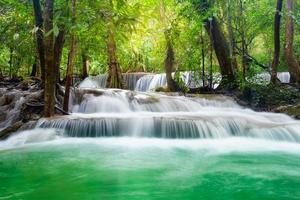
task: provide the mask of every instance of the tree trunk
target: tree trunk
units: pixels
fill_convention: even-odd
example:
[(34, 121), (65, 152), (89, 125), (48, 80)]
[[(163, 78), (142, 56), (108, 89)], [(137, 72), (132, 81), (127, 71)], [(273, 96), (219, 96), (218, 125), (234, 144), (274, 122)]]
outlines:
[(294, 34), (294, 21), (292, 16), (291, 16), (293, 12), (293, 0), (286, 0), (286, 10), (288, 15), (286, 19), (285, 38), (285, 50), (284, 48), (285, 54), (285, 61), (288, 67), (288, 68), (290, 75), (290, 82), (293, 83), (300, 83), (300, 66), (294, 54), (293, 48)]
[(166, 74), (167, 86), (169, 91), (174, 92), (177, 90), (176, 83), (173, 78), (172, 75), (174, 63), (175, 58), (174, 57), (174, 53), (173, 46), (170, 40), (166, 35), (167, 39), (167, 52), (165, 60), (165, 68)]
[(55, 85), (56, 76), (54, 66), (54, 47), (53, 49), (54, 41), (53, 32), (49, 32), (53, 30), (53, 11), (54, 1), (52, 0), (45, 0), (44, 19), (44, 25), (45, 33), (49, 35), (48, 36), (44, 38), (45, 50), (45, 81), (44, 102), (45, 100), (44, 115), (46, 117), (50, 117), (54, 115), (55, 99), (55, 89), (56, 83)]
[(35, 77), (36, 75), (37, 63), (36, 59), (32, 66), (32, 69), (30, 75), (31, 77)]
[(232, 26), (232, 21), (231, 8), (230, 10), (231, 5), (231, 1), (229, 0), (228, 0), (227, 5), (227, 28), (229, 40), (230, 52), (232, 62), (232, 66), (235, 67), (235, 73), (238, 69), (238, 67), (236, 59), (236, 42)]
[(240, 16), (240, 24), (239, 26), (241, 34), (241, 40), (242, 58), (242, 65), (243, 75), (243, 79), (246, 80), (246, 74), (248, 70), (248, 63), (246, 58), (247, 52), (246, 38), (245, 27), (244, 27), (246, 23), (244, 15), (244, 2), (243, 0), (239, 0)]
[(88, 57), (84, 51), (82, 54), (82, 79), (84, 79), (88, 77), (89, 61)]
[[(215, 51), (216, 56), (219, 64), (222, 77), (222, 80), (220, 86), (221, 87), (236, 86), (236, 71), (235, 73), (236, 66), (234, 66), (236, 62), (232, 57), (230, 52), (230, 48), (225, 36), (221, 29), (221, 28), (215, 16), (209, 16), (202, 21), (204, 21), (204, 25), (207, 32), (210, 37), (210, 40)], [(195, 1), (195, 5), (198, 9), (199, 14), (207, 13), (208, 14), (211, 7), (210, 2), (207, 0), (203, 0), (199, 1)]]
[(227, 41), (226, 40), (224, 33), (222, 32), (220, 27), (215, 17), (212, 17), (211, 20), (207, 19), (203, 22), (205, 22), (205, 27), (212, 43), (219, 63), (222, 77), (221, 86), (226, 85), (230, 83), (234, 83), (235, 81), (235, 70), (233, 69), (237, 68), (233, 66), (233, 63), (237, 63), (232, 60), (230, 53), (230, 49)]
[(12, 74), (13, 60), (13, 55), (14, 49), (12, 48), (10, 48), (10, 52), (9, 65), (9, 77), (12, 78)]
[(68, 56), (67, 74), (66, 77), (65, 93), (64, 97), (63, 110), (66, 112), (70, 111), (69, 110), (69, 103), (70, 89), (72, 84), (73, 70), (73, 63), (75, 55), (75, 37), (76, 36), (72, 35), (70, 49)]
[(37, 46), (39, 57), (38, 55), (39, 60), (39, 64), (40, 68), (41, 76), (43, 84), (44, 86), (45, 80), (45, 52), (44, 41), (43, 26), (43, 20), (42, 11), (40, 3), (40, 0), (33, 0), (33, 4), (34, 10), (35, 19), (36, 33)]
[(54, 54), (54, 66), (56, 74), (56, 83), (59, 83), (60, 81), (60, 66), (62, 55), (63, 48), (65, 40), (65, 31), (62, 27), (58, 34), (56, 38), (55, 37)]
[(119, 64), (117, 60), (116, 51), (116, 45), (113, 31), (114, 30), (110, 29), (108, 31), (107, 45), (108, 59), (109, 69), (107, 81), (107, 88), (120, 88), (120, 89), (124, 88), (122, 73)]
[[(211, 90), (215, 89), (213, 87), (213, 42), (214, 41), (210, 40), (210, 46), (209, 50), (210, 54), (209, 60), (210, 60), (209, 77), (209, 86), (210, 90)], [(212, 31), (210, 27), (210, 36), (212, 33)]]
[(167, 85), (168, 90), (173, 92), (177, 90), (176, 82), (174, 80), (172, 76), (173, 69), (174, 65), (174, 59), (175, 61), (174, 54), (173, 45), (171, 39), (171, 34), (172, 28), (168, 19), (166, 15), (165, 5), (164, 0), (160, 0), (160, 20), (161, 20), (164, 27), (164, 32), (166, 43), (166, 56), (164, 66), (165, 64), (165, 71), (166, 75)]
[[(68, 56), (67, 74), (66, 77), (65, 93), (64, 97), (63, 110), (66, 112), (70, 111), (69, 110), (69, 102), (70, 90), (72, 83), (73, 69), (73, 65), (75, 54), (75, 46), (76, 44), (74, 31), (71, 35), (71, 41), (70, 50)], [(75, 25), (76, 15), (76, 0), (72, 0), (72, 25)]]
[(281, 17), (282, 5), (283, 1), (281, 0), (277, 0), (277, 4), (275, 16), (274, 25), (274, 55), (272, 64), (271, 79), (271, 83), (275, 84), (277, 80), (277, 72), (279, 63), (280, 49), (280, 29)]
[(41, 78), (41, 71), (40, 62), (38, 49), (36, 48), (35, 54), (36, 60), (35, 59), (36, 63), (35, 61), (36, 67), (36, 77)]
[(202, 83), (204, 88), (205, 86), (205, 75), (206, 77), (205, 72), (205, 57), (204, 44), (203, 29), (202, 27), (201, 29), (200, 39), (201, 41), (201, 56), (202, 60), (201, 58), (202, 64), (201, 62), (202, 66), (202, 74), (201, 78), (202, 76)]

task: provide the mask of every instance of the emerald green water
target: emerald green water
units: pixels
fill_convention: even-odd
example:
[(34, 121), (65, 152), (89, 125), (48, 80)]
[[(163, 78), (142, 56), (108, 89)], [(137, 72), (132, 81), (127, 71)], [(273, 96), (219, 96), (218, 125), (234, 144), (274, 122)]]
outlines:
[(300, 144), (271, 142), (261, 140), (249, 139), (195, 140), (172, 140), (117, 138), (105, 139), (65, 139), (61, 138), (53, 141), (22, 146), (20, 148), (4, 149), (0, 150), (0, 199), (102, 199), (146, 200), (151, 199), (258, 199), (300, 199)]

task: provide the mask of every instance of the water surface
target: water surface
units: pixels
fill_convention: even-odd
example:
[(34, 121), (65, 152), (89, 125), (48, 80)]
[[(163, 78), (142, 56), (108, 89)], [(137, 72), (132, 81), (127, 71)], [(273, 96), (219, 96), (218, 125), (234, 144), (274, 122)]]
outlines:
[(123, 138), (65, 138), (61, 137), (50, 141), (33, 141), (27, 140), (28, 144), (7, 142), (1, 144), (3, 148), (0, 152), (0, 199), (127, 199), (255, 199), (300, 199), (300, 145), (296, 143), (279, 142), (242, 138), (213, 139), (179, 140)]

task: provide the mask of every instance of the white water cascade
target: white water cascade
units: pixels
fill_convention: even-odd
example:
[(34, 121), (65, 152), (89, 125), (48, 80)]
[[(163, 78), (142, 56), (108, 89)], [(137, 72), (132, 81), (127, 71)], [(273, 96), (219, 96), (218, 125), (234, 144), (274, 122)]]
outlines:
[[(143, 92), (151, 91), (155, 91), (156, 88), (165, 87), (167, 86), (166, 73), (159, 74), (141, 73), (124, 73), (123, 76), (124, 82), (128, 90), (133, 90)], [(78, 87), (81, 88), (106, 88), (107, 74), (102, 75), (89, 77), (80, 83)], [(189, 88), (198, 88), (203, 86), (203, 80), (197, 76), (194, 72), (190, 72), (180, 72), (180, 77), (184, 84)], [(270, 82), (270, 74), (266, 73), (262, 73), (249, 80), (257, 83), (264, 82)], [(284, 83), (288, 83), (290, 79), (290, 76), (288, 72), (281, 72), (277, 74), (279, 80)], [(221, 80), (221, 75), (216, 72), (213, 76), (213, 88), (217, 88)], [(173, 72), (173, 78), (175, 75)], [(208, 84), (207, 80), (206, 82), (207, 86)]]
[(232, 99), (222, 96), (198, 96), (194, 97), (176, 96), (170, 96), (162, 94), (146, 93), (112, 89), (77, 89), (74, 96), (76, 97), (73, 101), (73, 113), (68, 116), (40, 120), (37, 127), (42, 128), (52, 128), (64, 130), (67, 136), (76, 137), (115, 137), (124, 136), (128, 137), (189, 138), (218, 138), (241, 137), (264, 138), (264, 139), (296, 142), (300, 142), (300, 122), (282, 114), (264, 113), (260, 113), (245, 109), (236, 104)]
[[(150, 91), (155, 91), (156, 88), (162, 87), (166, 87), (167, 85), (166, 74), (164, 73), (162, 74), (152, 74), (144, 76), (137, 81), (135, 89), (137, 91), (145, 92)], [(203, 87), (203, 81), (201, 78), (197, 77), (195, 73), (187, 71), (188, 72), (180, 72), (179, 75), (180, 78), (186, 87), (190, 88), (196, 88)], [(221, 79), (220, 78), (220, 74), (217, 73), (213, 75), (213, 88), (216, 88), (219, 84)], [(173, 79), (176, 73), (173, 73)]]
[[(103, 75), (96, 76), (92, 76), (87, 78), (79, 84), (78, 88), (106, 88), (107, 76), (107, 74), (101, 74)], [(126, 88), (130, 90), (134, 90), (136, 86), (136, 84), (140, 78), (146, 75), (148, 75), (148, 73), (124, 73), (123, 76), (123, 80), (126, 87)]]
[[(289, 83), (290, 81), (290, 76), (289, 72), (279, 72), (277, 75), (278, 79), (283, 83)], [(256, 78), (259, 79), (263, 80), (264, 81), (270, 82), (271, 78), (271, 75), (268, 73), (264, 73), (257, 75)]]

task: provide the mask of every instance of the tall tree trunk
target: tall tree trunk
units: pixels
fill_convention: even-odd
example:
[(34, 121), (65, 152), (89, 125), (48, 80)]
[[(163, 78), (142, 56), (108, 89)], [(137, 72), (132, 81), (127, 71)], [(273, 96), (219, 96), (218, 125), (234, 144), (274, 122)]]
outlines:
[(164, 0), (160, 0), (160, 18), (164, 27), (164, 32), (166, 43), (166, 51), (165, 66), (166, 78), (167, 82), (167, 86), (168, 90), (173, 92), (177, 90), (176, 82), (175, 81), (172, 76), (173, 69), (174, 65), (174, 61), (175, 59), (173, 45), (171, 39), (171, 32), (170, 23), (167, 18), (166, 13)]
[(37, 65), (37, 61), (35, 58), (34, 64), (33, 62), (32, 69), (30, 75), (31, 77), (35, 77), (36, 75)]
[(41, 78), (41, 71), (40, 62), (38, 49), (36, 48), (35, 54), (36, 60), (35, 59), (36, 63), (35, 61), (36, 65), (36, 77)]
[[(222, 77), (222, 80), (220, 86), (221, 87), (235, 86), (236, 84), (236, 71), (235, 73), (236, 66), (233, 65), (237, 62), (235, 62), (232, 57), (230, 53), (230, 48), (225, 36), (221, 29), (221, 28), (215, 16), (211, 16), (204, 19), (204, 25), (206, 30), (210, 37), (211, 42), (214, 48), (217, 59), (219, 64)], [(195, 6), (199, 8), (198, 9), (199, 13), (203, 14), (203, 12), (208, 13), (211, 6), (208, 0), (203, 0), (199, 3), (195, 3)]]
[(235, 79), (235, 68), (237, 68), (233, 66), (233, 63), (237, 63), (232, 60), (233, 59), (230, 54), (230, 50), (228, 42), (227, 42), (224, 34), (221, 30), (216, 18), (212, 16), (212, 18), (205, 20), (205, 27), (212, 43), (217, 57), (218, 63), (219, 63), (222, 77), (221, 86), (224, 86), (230, 83), (234, 85)]
[(230, 52), (232, 64), (233, 68), (234, 67), (236, 68), (233, 70), (237, 71), (238, 70), (237, 67), (238, 67), (236, 59), (236, 42), (232, 26), (232, 17), (231, 12), (232, 12), (230, 8), (231, 8), (231, 0), (228, 0), (227, 3), (227, 28), (229, 40)]
[(108, 30), (107, 46), (108, 58), (109, 69), (107, 81), (107, 88), (120, 88), (120, 89), (124, 88), (122, 73), (117, 59), (116, 50), (116, 45), (114, 35), (114, 31), (113, 33), (114, 28)]
[(59, 83), (60, 81), (60, 66), (62, 55), (63, 48), (65, 40), (65, 32), (64, 27), (62, 27), (59, 32), (56, 38), (55, 37), (54, 52), (54, 66), (56, 74), (56, 83)]
[(174, 60), (175, 60), (174, 56), (174, 52), (172, 43), (169, 38), (168, 40), (167, 38), (167, 51), (165, 61), (165, 65), (166, 77), (168, 90), (174, 92), (177, 90), (176, 82), (174, 80), (172, 76), (172, 74), (174, 66)]
[(271, 83), (275, 84), (277, 80), (277, 72), (279, 63), (280, 49), (280, 27), (281, 19), (282, 5), (283, 1), (281, 0), (277, 0), (276, 13), (275, 12), (274, 29), (274, 55), (272, 64), (271, 77)]
[(55, 85), (56, 76), (54, 66), (54, 47), (53, 49), (54, 41), (53, 32), (51, 32), (53, 28), (53, 14), (54, 0), (45, 0), (44, 19), (44, 26), (45, 32), (48, 36), (44, 38), (45, 50), (45, 81), (44, 102), (45, 100), (44, 115), (46, 117), (50, 117), (54, 115), (55, 99), (55, 89), (56, 83)]
[(64, 97), (63, 110), (66, 112), (70, 111), (69, 110), (69, 103), (70, 89), (72, 85), (73, 69), (75, 53), (76, 44), (75, 41), (75, 37), (74, 34), (71, 38), (71, 42), (70, 49), (68, 56), (67, 73), (66, 78), (65, 93)]
[(244, 2), (243, 0), (239, 0), (239, 4), (240, 12), (239, 11), (240, 17), (240, 26), (239, 26), (241, 34), (242, 58), (242, 63), (243, 77), (244, 81), (246, 78), (246, 74), (248, 70), (248, 63), (246, 58), (247, 56), (247, 50), (246, 39), (245, 26), (244, 28), (246, 21), (245, 22), (244, 9)]
[[(209, 51), (210, 49), (210, 55), (209, 59), (210, 61), (209, 76), (209, 86), (210, 90), (211, 90), (215, 89), (213, 87), (213, 42), (214, 41), (210, 40), (210, 46)], [(210, 34), (208, 35), (212, 35), (212, 29), (211, 27), (213, 26), (210, 26), (210, 32), (209, 30)]]
[[(64, 98), (63, 109), (66, 112), (70, 111), (69, 110), (69, 102), (70, 90), (72, 83), (73, 69), (73, 65), (75, 53), (75, 44), (76, 46), (75, 35), (73, 31), (71, 34), (71, 41), (70, 50), (68, 56), (68, 62), (66, 79), (65, 92)], [(76, 0), (72, 0), (72, 25), (75, 25), (76, 15)]]
[(82, 54), (82, 77), (80, 78), (84, 79), (88, 77), (89, 64), (89, 60), (88, 57), (84, 51)]
[(13, 62), (13, 54), (14, 50), (11, 46), (10, 51), (9, 66), (9, 77), (12, 78), (12, 74)]
[(287, 19), (286, 17), (285, 32), (285, 50), (284, 48), (285, 54), (285, 61), (288, 67), (288, 68), (290, 75), (290, 82), (293, 83), (300, 83), (300, 66), (294, 54), (293, 48), (294, 34), (294, 21), (292, 16), (291, 16), (293, 13), (293, 0), (286, 0), (286, 10), (288, 14)]
[(38, 55), (39, 60), (39, 64), (40, 68), (41, 76), (43, 84), (44, 86), (45, 80), (45, 52), (44, 41), (43, 26), (43, 20), (42, 11), (40, 3), (40, 0), (33, 0), (34, 13), (35, 17), (36, 34), (37, 46), (39, 57)]
[(200, 38), (201, 42), (201, 52), (202, 64), (201, 62), (202, 68), (202, 74), (201, 78), (202, 76), (202, 83), (204, 88), (205, 86), (205, 57), (204, 44), (203, 29), (202, 27), (201, 30)]

